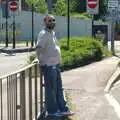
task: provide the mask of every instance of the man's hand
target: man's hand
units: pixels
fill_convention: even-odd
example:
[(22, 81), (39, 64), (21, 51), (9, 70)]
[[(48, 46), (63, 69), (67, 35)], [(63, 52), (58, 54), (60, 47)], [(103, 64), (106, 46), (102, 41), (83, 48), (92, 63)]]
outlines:
[(39, 63), (39, 61), (36, 57), (32, 62), (34, 64), (35, 63)]

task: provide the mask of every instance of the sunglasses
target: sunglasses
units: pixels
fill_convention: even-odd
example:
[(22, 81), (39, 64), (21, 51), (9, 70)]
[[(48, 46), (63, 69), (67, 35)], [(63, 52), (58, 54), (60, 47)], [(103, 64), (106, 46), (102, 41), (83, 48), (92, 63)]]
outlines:
[(55, 22), (55, 19), (49, 19), (48, 22)]

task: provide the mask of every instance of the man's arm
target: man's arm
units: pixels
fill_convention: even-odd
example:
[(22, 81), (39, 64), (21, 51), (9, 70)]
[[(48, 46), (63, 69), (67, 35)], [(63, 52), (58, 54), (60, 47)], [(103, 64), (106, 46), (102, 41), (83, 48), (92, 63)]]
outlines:
[(46, 41), (45, 34), (43, 33), (39, 33), (37, 40), (36, 49), (36, 53), (39, 58), (40, 53), (45, 50), (46, 45)]
[(36, 46), (36, 50), (37, 58), (40, 54), (45, 48), (38, 46)]

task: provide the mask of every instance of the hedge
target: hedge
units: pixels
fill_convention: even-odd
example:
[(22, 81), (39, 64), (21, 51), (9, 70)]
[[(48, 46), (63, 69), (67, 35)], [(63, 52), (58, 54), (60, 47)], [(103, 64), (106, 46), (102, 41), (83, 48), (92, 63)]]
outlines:
[(91, 62), (100, 60), (105, 56), (107, 55), (104, 53), (108, 53), (107, 51), (101, 42), (95, 39), (88, 37), (72, 37), (70, 40), (70, 44), (69, 48), (70, 48), (68, 51), (66, 44), (67, 39), (65, 38), (64, 38), (60, 40), (61, 50), (62, 62), (61, 67), (64, 69), (68, 69), (73, 68), (84, 65), (91, 63)]

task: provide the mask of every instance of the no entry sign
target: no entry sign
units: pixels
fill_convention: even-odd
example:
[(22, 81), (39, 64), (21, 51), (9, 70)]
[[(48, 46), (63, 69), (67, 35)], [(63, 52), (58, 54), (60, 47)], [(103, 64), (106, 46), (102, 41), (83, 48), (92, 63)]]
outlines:
[(97, 0), (88, 0), (88, 7), (93, 9), (97, 7)]
[(87, 0), (87, 10), (88, 14), (98, 14), (99, 0)]
[(9, 10), (13, 12), (16, 12), (18, 9), (18, 2), (14, 1), (10, 1), (12, 2), (9, 2)]

